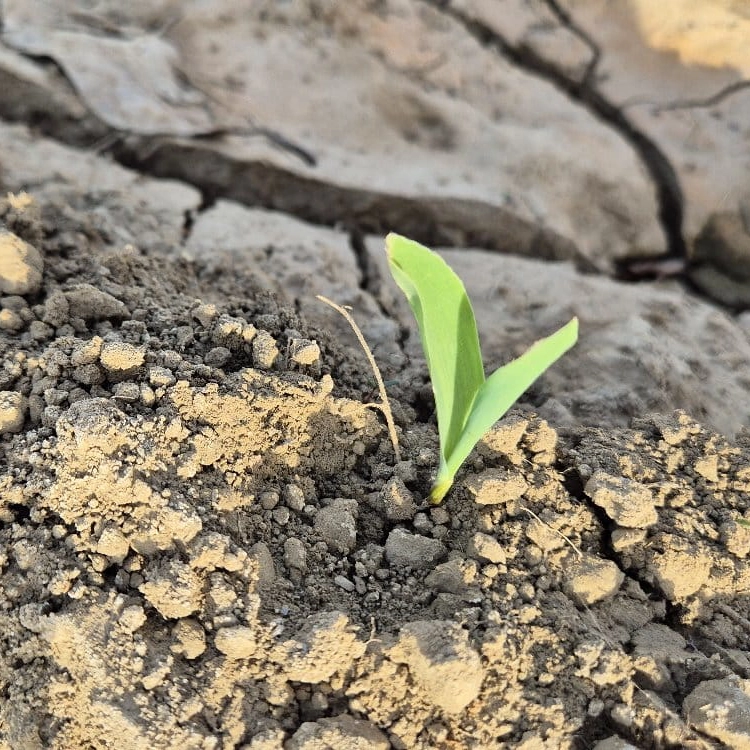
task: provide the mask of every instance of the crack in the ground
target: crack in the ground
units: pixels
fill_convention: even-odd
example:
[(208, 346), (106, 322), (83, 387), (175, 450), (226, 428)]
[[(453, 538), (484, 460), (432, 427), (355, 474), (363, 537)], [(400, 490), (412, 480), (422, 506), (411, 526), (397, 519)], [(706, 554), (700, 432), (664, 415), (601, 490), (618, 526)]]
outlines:
[(394, 311), (390, 309), (383, 303), (382, 290), (384, 281), (380, 269), (367, 248), (365, 235), (355, 228), (349, 235), (349, 243), (358, 269), (361, 275), (359, 286), (361, 290), (369, 294), (376, 303), (379, 309), (384, 316), (395, 319)]
[[(0, 116), (34, 125), (46, 135), (78, 147), (91, 148), (92, 139), (122, 165), (157, 178), (178, 179), (199, 189), (206, 207), (223, 197), (246, 205), (284, 212), (319, 226), (343, 226), (352, 235), (383, 234), (394, 228), (427, 245), (470, 246), (541, 259), (574, 260), (581, 271), (598, 272), (570, 241), (553, 231), (541, 229), (498, 207), (481, 201), (428, 197), (406, 197), (338, 184), (261, 160), (248, 162), (205, 147), (207, 141), (238, 133), (261, 136), (308, 167), (316, 166), (315, 154), (272, 129), (253, 126), (243, 130), (221, 128), (186, 139), (128, 134), (113, 130), (92, 113), (73, 119), (62, 100), (45, 109), (41, 90), (30, 96), (7, 95), (0, 98)], [(656, 188), (661, 224), (667, 239), (668, 256), (685, 257), (685, 242), (682, 234), (683, 200), (676, 173), (658, 145), (629, 121), (623, 112), (597, 90), (593, 81), (602, 53), (598, 44), (557, 0), (543, 0), (557, 21), (585, 44), (592, 53), (580, 80), (574, 80), (526, 45), (513, 46), (492, 28), (454, 8), (448, 0), (421, 0), (455, 20), (480, 43), (494, 48), (517, 66), (549, 81), (621, 134), (640, 157)], [(352, 244), (361, 268), (365, 290), (377, 283)], [(185, 217), (185, 240), (192, 229), (191, 217)], [(13, 89), (20, 93), (23, 83), (13, 79)]]
[(158, 178), (177, 179), (198, 188), (209, 200), (228, 199), (249, 206), (284, 212), (314, 225), (340, 228), (360, 234), (385, 234), (393, 229), (427, 245), (448, 247), (471, 246), (538, 259), (574, 261), (580, 270), (591, 272), (598, 271), (570, 240), (552, 230), (533, 225), (502, 207), (475, 200), (430, 196), (416, 197), (374, 192), (365, 188), (338, 185), (313, 175), (299, 174), (265, 161), (247, 162), (204, 148), (194, 141), (162, 140), (130, 137), (112, 146), (112, 155), (122, 165)]
[[(551, 229), (540, 227), (499, 206), (478, 200), (432, 196), (407, 196), (338, 184), (314, 174), (315, 155), (270, 128), (252, 127), (245, 134), (262, 136), (303, 162), (309, 173), (301, 173), (266, 160), (245, 161), (205, 146), (208, 142), (239, 131), (219, 130), (186, 139), (138, 135), (114, 130), (90, 111), (84, 114), (76, 108), (85, 106), (56, 66), (50, 66), (48, 72), (62, 88), (59, 95), (52, 95), (46, 85), (39, 85), (0, 68), (0, 118), (32, 126), (45, 136), (74, 147), (106, 153), (123, 166), (152, 177), (180, 180), (199, 189), (207, 206), (221, 198), (256, 207), (287, 213), (313, 225), (344, 228), (350, 232), (384, 234), (394, 229), (427, 245), (448, 247), (473, 246), (503, 253), (539, 259), (575, 261), (580, 270), (594, 273), (599, 271), (571, 240)], [(185, 222), (186, 238), (191, 230), (190, 221)]]
[(193, 211), (189, 210), (185, 210), (183, 213), (182, 240), (182, 245), (186, 244), (192, 233), (195, 221), (195, 216)]
[[(720, 659), (720, 668), (725, 670), (724, 676), (736, 674), (745, 679), (749, 670), (737, 660), (730, 650), (699, 636), (681, 621), (679, 615), (680, 605), (673, 604), (660, 587), (648, 579), (638, 567), (625, 567), (621, 556), (614, 548), (611, 541), (611, 533), (617, 526), (600, 506), (596, 505), (584, 489), (584, 483), (577, 464), (561, 457), (556, 463), (555, 468), (563, 478), (563, 486), (569, 494), (590, 509), (597, 519), (602, 532), (600, 537), (599, 556), (615, 564), (627, 579), (636, 583), (649, 598), (665, 603), (666, 616), (662, 619), (654, 618), (653, 622), (662, 624), (683, 637), (689, 646), (705, 659)], [(671, 719), (688, 728), (682, 717), (660, 701), (654, 701), (648, 680), (645, 685), (641, 684), (642, 678), (636, 673), (633, 677), (633, 683), (639, 693), (659, 711), (663, 711)], [(615, 642), (611, 640), (592, 610), (585, 607), (594, 627), (605, 641), (615, 648)], [(694, 729), (689, 729), (691, 737), (705, 750), (717, 750), (717, 746)], [(724, 607), (726, 615), (745, 627), (750, 627), (750, 623), (728, 607)], [(698, 680), (681, 691), (679, 695), (679, 704), (689, 694)], [(633, 654), (634, 642), (619, 644), (626, 653)]]
[[(257, 126), (243, 128), (219, 128), (195, 135), (194, 138), (199, 139), (203, 138), (210, 139), (229, 135), (251, 137), (261, 137), (280, 149), (298, 158), (307, 166), (314, 167), (317, 163), (317, 159), (311, 150), (305, 148), (294, 142), (274, 129)], [(154, 137), (169, 137), (169, 133)]]
[(356, 263), (360, 275), (359, 288), (364, 291), (369, 293), (377, 300), (379, 296), (378, 293), (382, 280), (379, 272), (372, 262), (367, 251), (364, 237), (360, 231), (354, 229), (349, 234), (349, 245)]
[(404, 196), (337, 184), (311, 174), (300, 174), (266, 161), (242, 161), (229, 155), (206, 149), (194, 141), (129, 137), (112, 146), (112, 155), (122, 165), (158, 178), (178, 179), (197, 188), (210, 200), (222, 198), (249, 206), (284, 212), (314, 225), (341, 228), (360, 234), (384, 234), (394, 229), (424, 244), (443, 247), (474, 246), (505, 253), (550, 260), (573, 260), (582, 271), (594, 272), (598, 271), (570, 240), (550, 229), (531, 224), (505, 208), (478, 200), (430, 196)]
[(602, 55), (601, 49), (597, 42), (578, 24), (568, 11), (559, 4), (558, 0), (544, 0), (545, 4), (560, 22), (566, 28), (588, 47), (591, 53), (591, 57), (585, 68), (581, 81), (582, 85), (590, 85), (597, 68)]
[(204, 213), (208, 211), (216, 205), (216, 197), (201, 191), (201, 203), (194, 209), (188, 209), (184, 211), (182, 239), (182, 246), (186, 245), (192, 234), (197, 218)]
[[(674, 603), (657, 583), (646, 576), (641, 568), (634, 566), (625, 566), (621, 555), (616, 551), (612, 543), (611, 534), (618, 527), (600, 506), (596, 505), (584, 489), (584, 482), (576, 462), (560, 457), (555, 465), (557, 470), (563, 478), (563, 485), (568, 493), (591, 510), (596, 517), (602, 530), (600, 541), (599, 554), (616, 565), (621, 572), (630, 580), (636, 583), (649, 598), (663, 602), (665, 607), (665, 617), (654, 621), (665, 625), (684, 638), (688, 646), (706, 659), (718, 660), (720, 667), (726, 670), (725, 677), (735, 673), (745, 680), (750, 674), (750, 668), (738, 660), (731, 650), (700, 634), (699, 629), (684, 622), (681, 616), (682, 604)], [(744, 629), (750, 631), (750, 621), (723, 603), (713, 603), (713, 609), (723, 614)], [(690, 692), (691, 686), (683, 691), (682, 698)], [(632, 643), (630, 649), (626, 649), (628, 653), (632, 653)]]
[(360, 289), (368, 294), (377, 306), (381, 314), (386, 318), (394, 321), (398, 326), (398, 334), (395, 341), (402, 355), (406, 356), (406, 342), (409, 336), (409, 328), (399, 322), (396, 312), (383, 302), (382, 288), (383, 284), (383, 278), (380, 270), (367, 249), (365, 236), (359, 230), (355, 229), (350, 232), (349, 237), (350, 248), (361, 276), (359, 284)]
[[(645, 594), (663, 602), (668, 614), (662, 621), (654, 618), (653, 622), (659, 622), (684, 637), (689, 634), (674, 613), (676, 608), (659, 588), (646, 579), (638, 569), (623, 566), (621, 557), (615, 550), (611, 542), (611, 532), (616, 526), (603, 509), (594, 503), (585, 491), (583, 478), (575, 461), (560, 457), (556, 463), (555, 468), (561, 474), (564, 488), (573, 497), (590, 509), (597, 519), (602, 530), (598, 552), (601, 557), (614, 563), (626, 578), (636, 583)], [(689, 735), (696, 745), (704, 750), (717, 750), (717, 746), (689, 726), (681, 716), (662, 701), (654, 699), (650, 683), (641, 684), (642, 679), (637, 672), (633, 675), (633, 685), (639, 693), (656, 710), (672, 721), (678, 722), (686, 731), (685, 738)], [(592, 609), (584, 607), (594, 628), (606, 643), (615, 649), (622, 648), (625, 653), (633, 653), (634, 643), (621, 643), (614, 641), (602, 626)], [(623, 728), (610, 720), (611, 728), (619, 732), (623, 732)], [(684, 691), (680, 696), (680, 704), (692, 687)], [(720, 648), (716, 650), (723, 655), (729, 654), (729, 650)], [(732, 673), (731, 668), (727, 668), (727, 675)], [(634, 734), (630, 739), (637, 740)]]
[[(244, 126), (225, 126), (219, 125), (195, 132), (191, 135), (195, 140), (217, 138), (228, 136), (261, 137), (272, 145), (300, 160), (306, 166), (314, 167), (318, 160), (311, 150), (295, 142), (275, 129), (250, 123)], [(53, 56), (33, 54), (13, 47), (14, 51), (21, 57), (37, 64), (45, 64), (55, 70), (58, 77), (66, 82), (72, 92), (76, 92), (76, 87), (63, 66)], [(103, 139), (103, 148), (107, 148), (118, 140), (128, 135), (115, 129), (90, 112), (92, 121), (96, 121), (97, 125), (107, 131)], [(152, 132), (148, 136), (156, 141), (173, 136), (170, 132)], [(210, 95), (191, 81), (190, 85), (210, 100)], [(0, 32), (2, 29), (2, 17), (0, 9)]]
[[(454, 7), (449, 0), (419, 0), (458, 23), (482, 45), (491, 48), (518, 67), (548, 81), (572, 99), (588, 109), (593, 115), (619, 133), (635, 151), (648, 173), (655, 187), (659, 209), (659, 219), (667, 241), (667, 256), (686, 257), (687, 251), (682, 229), (684, 214), (683, 197), (676, 172), (668, 158), (655, 141), (633, 124), (620, 108), (607, 99), (591, 82), (591, 73), (578, 80), (569, 76), (526, 44), (514, 45), (487, 24)], [(546, 0), (546, 4), (560, 18), (564, 25), (584, 41), (590, 38), (554, 0)], [(596, 57), (587, 67), (595, 66), (598, 61)]]
[(694, 99), (678, 100), (665, 104), (655, 106), (655, 111), (658, 112), (670, 111), (682, 109), (705, 108), (717, 105), (737, 92), (750, 88), (750, 80), (741, 80), (728, 85), (718, 91), (710, 96), (702, 99)]

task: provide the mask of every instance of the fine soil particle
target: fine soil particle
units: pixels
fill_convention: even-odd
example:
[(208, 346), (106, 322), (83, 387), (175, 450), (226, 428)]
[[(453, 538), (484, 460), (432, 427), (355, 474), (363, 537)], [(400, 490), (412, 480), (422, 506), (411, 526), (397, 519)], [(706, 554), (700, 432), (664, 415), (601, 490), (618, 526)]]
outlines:
[(750, 439), (742, 434), (733, 445), (682, 414), (643, 418), (624, 430), (570, 429), (563, 435), (536, 417), (512, 413), (481, 441), (442, 507), (425, 505), (438, 447), (434, 425), (400, 419), (402, 462), (396, 465), (385, 428), (376, 412), (344, 394), (356, 392), (351, 362), (328, 338), (261, 290), (251, 277), (219, 278), (194, 265), (130, 251), (106, 255), (84, 214), (65, 207), (66, 233), (57, 231), (61, 208), (14, 200), (0, 205), (14, 255), (0, 266), (6, 284), (0, 306), (0, 749), (244, 748), (250, 750), (493, 748), (700, 748), (750, 745), (750, 663), (750, 530), (737, 521), (750, 515)]

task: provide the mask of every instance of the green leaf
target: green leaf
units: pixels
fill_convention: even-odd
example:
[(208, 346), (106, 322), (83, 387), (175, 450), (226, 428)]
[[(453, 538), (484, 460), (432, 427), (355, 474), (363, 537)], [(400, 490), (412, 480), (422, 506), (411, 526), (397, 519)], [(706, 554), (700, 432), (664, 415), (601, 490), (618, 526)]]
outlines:
[(395, 234), (389, 234), (385, 241), (390, 268), (396, 282), (405, 294), (417, 320), (435, 398), (442, 456), (446, 457), (452, 453), (465, 425), (475, 394), (485, 380), (475, 319), (463, 282), (438, 255), (420, 244)]
[(481, 386), (476, 396), (466, 424), (459, 440), (450, 455), (446, 457), (445, 465), (440, 467), (431, 495), (432, 502), (439, 502), (442, 496), (436, 497), (446, 484), (449, 489), (458, 470), (478, 441), (530, 386), (540, 376), (561, 356), (575, 344), (578, 334), (578, 319), (574, 318), (553, 334), (536, 342), (521, 356), (496, 370)]
[(538, 341), (520, 357), (497, 370), (485, 381), (475, 317), (463, 283), (440, 256), (420, 244), (395, 234), (389, 234), (385, 241), (389, 266), (395, 281), (405, 294), (417, 320), (436, 403), (441, 454), (438, 473), (430, 494), (431, 501), (439, 503), (452, 485), (457, 471), (478, 441), (540, 375), (577, 341), (578, 323), (576, 318), (552, 335)]

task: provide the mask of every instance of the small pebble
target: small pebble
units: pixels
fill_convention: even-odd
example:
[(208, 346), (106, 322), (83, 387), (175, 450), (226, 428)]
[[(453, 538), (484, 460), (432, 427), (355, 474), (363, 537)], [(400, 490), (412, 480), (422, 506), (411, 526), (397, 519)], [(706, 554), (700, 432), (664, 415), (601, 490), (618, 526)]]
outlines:
[(200, 304), (196, 309), (192, 311), (192, 316), (206, 329), (211, 323), (218, 315), (217, 305), (208, 303), (210, 304)]
[(174, 384), (176, 381), (174, 374), (167, 367), (153, 366), (149, 368), (149, 383), (155, 387), (166, 387)]
[(201, 655), (205, 650), (206, 645), (204, 628), (195, 620), (191, 618), (184, 618), (177, 621), (171, 633), (175, 639), (176, 643), (171, 649), (177, 653), (181, 653), (188, 659), (194, 659)]
[(17, 332), (23, 329), (25, 324), (22, 317), (16, 312), (7, 308), (3, 308), (0, 312), (0, 330), (4, 330), (12, 332)]
[(306, 549), (302, 541), (295, 537), (288, 537), (284, 543), (284, 563), (287, 568), (305, 571), (307, 567), (306, 560)]
[(173, 350), (165, 350), (161, 352), (161, 358), (164, 367), (171, 371), (173, 371), (179, 367), (183, 362), (181, 355), (177, 352)]
[(432, 527), (432, 523), (426, 513), (417, 513), (414, 517), (413, 523), (416, 530), (422, 534), (427, 534), (431, 531)]
[(355, 584), (351, 581), (345, 577), (341, 575), (337, 575), (334, 579), (334, 583), (343, 589), (349, 592), (353, 592), (355, 589)]
[(408, 460), (406, 461), (401, 461), (395, 465), (394, 470), (396, 476), (404, 482), (411, 482), (417, 479), (417, 475), (416, 468), (413, 461)]
[(319, 510), (314, 519), (314, 526), (315, 530), (330, 548), (338, 552), (347, 554), (353, 551), (356, 545), (356, 522), (354, 516), (345, 500), (335, 500), (332, 504)]
[(398, 567), (410, 567), (416, 569), (432, 568), (437, 563), (444, 559), (447, 553), (446, 547), (438, 540), (410, 533), (403, 529), (397, 528), (390, 532), (386, 541), (385, 549), (386, 557), (391, 564)]
[(319, 345), (316, 342), (301, 338), (293, 338), (290, 342), (289, 347), (291, 359), (297, 364), (304, 366), (311, 366), (319, 363), (321, 354)]
[(41, 253), (34, 247), (13, 233), (6, 231), (0, 231), (0, 292), (7, 294), (18, 295), (34, 294), (41, 287), (44, 262)]
[(87, 283), (77, 284), (74, 289), (64, 293), (69, 306), (69, 318), (77, 318), (85, 320), (106, 320), (111, 318), (126, 319), (131, 316), (128, 309), (119, 299)]
[[(187, 326), (179, 326), (175, 328), (175, 342), (178, 347), (179, 348), (184, 351), (187, 346), (194, 341), (194, 333), (192, 327), (185, 325)], [(165, 360), (165, 364), (169, 367), (171, 366)]]
[(87, 364), (76, 367), (73, 371), (72, 376), (74, 380), (85, 385), (101, 384), (104, 380), (104, 375), (100, 368), (95, 364)]
[[(393, 476), (383, 487), (380, 493), (380, 497), (384, 507), (386, 518), (391, 521), (405, 521), (415, 517), (415, 519), (415, 527), (417, 523), (415, 516), (416, 508), (416, 504), (412, 494), (405, 485), (402, 479)], [(421, 516), (424, 514), (417, 514)]]
[(253, 339), (252, 344), (252, 354), (254, 366), (260, 369), (270, 369), (274, 364), (279, 355), (279, 350), (273, 337), (266, 331), (260, 330)]
[(260, 502), (263, 509), (267, 510), (271, 510), (275, 508), (278, 504), (279, 500), (279, 493), (275, 491), (265, 491), (260, 496)]
[(257, 634), (252, 628), (241, 626), (219, 628), (217, 631), (214, 640), (214, 644), (217, 650), (224, 654), (230, 659), (234, 660), (250, 658), (255, 654), (258, 646)]
[(43, 411), (41, 421), (43, 426), (48, 427), (54, 427), (62, 413), (62, 409), (58, 406), (48, 406)]
[(29, 334), (32, 339), (36, 341), (45, 341), (51, 339), (54, 335), (54, 329), (41, 321), (35, 320), (29, 324)]
[(138, 384), (133, 382), (122, 382), (114, 386), (114, 398), (115, 398), (127, 403), (134, 403), (140, 399), (141, 390)]
[(22, 429), (28, 407), (28, 401), (22, 394), (14, 391), (0, 391), (0, 434), (17, 433)]
[(47, 298), (44, 304), (42, 315), (42, 320), (53, 327), (58, 328), (67, 322), (69, 314), (69, 304), (67, 299), (62, 291), (58, 289), (52, 292)]
[(438, 506), (431, 509), (430, 514), (432, 522), (436, 524), (441, 525), (447, 524), (450, 520), (450, 515), (446, 509), (442, 506)]
[(156, 399), (156, 395), (153, 389), (149, 386), (145, 384), (140, 384), (140, 398), (142, 403), (146, 406), (151, 406), (155, 403)]
[(208, 365), (214, 367), (223, 367), (231, 358), (231, 351), (227, 348), (223, 346), (217, 346), (208, 351), (204, 358), (204, 362)]
[(286, 505), (292, 510), (298, 512), (302, 511), (305, 506), (305, 499), (303, 490), (297, 485), (293, 484), (289, 484), (285, 486), (284, 495), (284, 500)]
[(50, 406), (61, 405), (67, 401), (68, 395), (67, 391), (55, 388), (49, 388), (44, 391), (44, 395), (45, 403)]
[(68, 401), (70, 405), (78, 401), (88, 398), (89, 396), (88, 392), (84, 388), (76, 387), (71, 390), (68, 394)]
[(475, 533), (469, 542), (467, 552), (471, 557), (480, 561), (505, 564), (506, 560), (506, 556), (505, 549), (495, 538), (483, 533)]
[(102, 347), (100, 358), (101, 363), (110, 376), (117, 379), (125, 379), (135, 374), (145, 361), (145, 349), (122, 341), (106, 342)]
[(75, 347), (71, 355), (71, 364), (75, 366), (79, 366), (91, 364), (97, 362), (101, 352), (103, 341), (100, 336), (95, 336), (89, 340), (82, 342)]

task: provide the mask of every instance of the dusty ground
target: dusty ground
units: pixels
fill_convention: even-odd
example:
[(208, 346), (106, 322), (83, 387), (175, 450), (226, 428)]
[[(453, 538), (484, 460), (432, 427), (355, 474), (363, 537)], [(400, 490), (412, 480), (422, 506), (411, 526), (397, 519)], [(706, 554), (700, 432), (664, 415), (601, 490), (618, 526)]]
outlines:
[[(461, 2), (257, 3), (246, 17), (222, 3), (135, 3), (127, 13), (110, 4), (5, 2), (0, 60), (0, 179), (7, 194), (0, 202), (0, 749), (176, 748), (263, 750), (748, 748), (750, 744), (750, 532), (750, 419), (747, 193), (743, 82), (750, 68), (732, 34), (746, 22), (736, 3), (715, 3), (710, 25), (724, 45), (705, 45), (668, 13), (654, 18), (635, 0), (610, 11), (596, 2)], [(475, 300), (488, 368), (577, 313), (582, 341), (479, 443), (442, 507), (425, 506), (438, 449), (428, 381), (409, 313), (384, 269), (381, 231), (390, 228), (442, 245)], [(374, 380), (346, 325), (314, 299), (317, 292), (352, 305), (388, 379), (404, 460), (397, 463), (375, 400)], [(715, 104), (696, 103), (685, 133), (686, 91), (717, 92)]]

